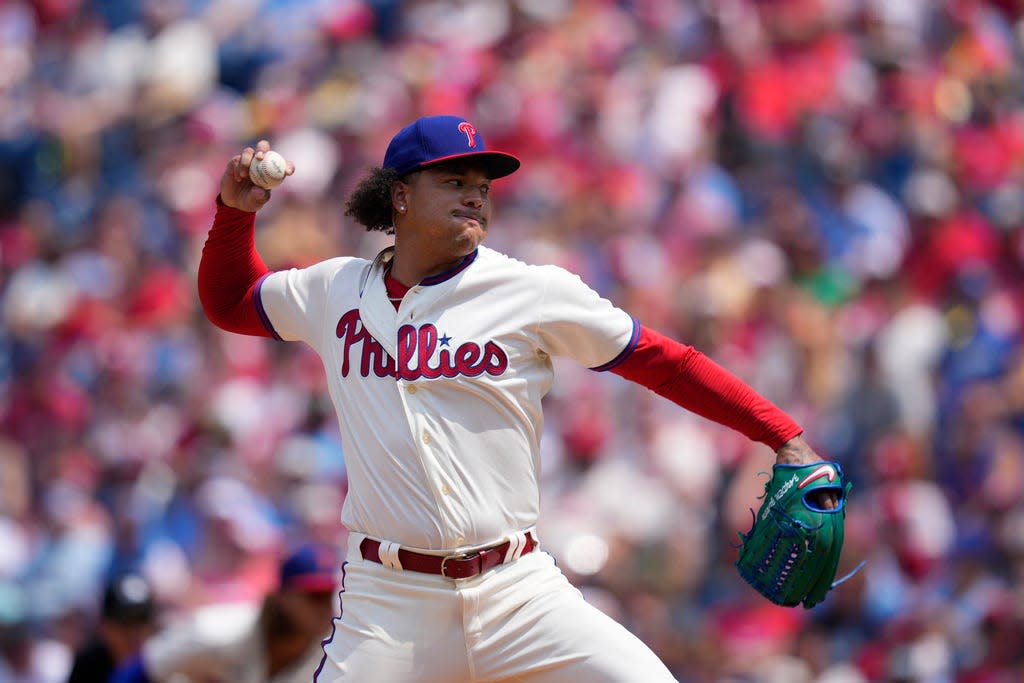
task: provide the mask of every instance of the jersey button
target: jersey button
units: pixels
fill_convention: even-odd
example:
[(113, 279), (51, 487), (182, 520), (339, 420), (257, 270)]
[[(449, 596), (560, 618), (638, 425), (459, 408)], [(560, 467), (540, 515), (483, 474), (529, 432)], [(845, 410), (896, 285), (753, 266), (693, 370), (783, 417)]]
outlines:
[(425, 432), (422, 436), (422, 441), (424, 444), (428, 444), (432, 442), (432, 438), (430, 434)]
[(416, 393), (418, 389), (417, 389), (416, 385), (412, 384), (407, 384), (406, 386), (408, 393), (412, 394)]
[(456, 539), (456, 544), (460, 546), (464, 544), (466, 539), (462, 536), (458, 536)]
[(444, 486), (443, 484), (441, 491), (443, 495), (447, 496), (451, 494), (451, 489), (446, 483)]

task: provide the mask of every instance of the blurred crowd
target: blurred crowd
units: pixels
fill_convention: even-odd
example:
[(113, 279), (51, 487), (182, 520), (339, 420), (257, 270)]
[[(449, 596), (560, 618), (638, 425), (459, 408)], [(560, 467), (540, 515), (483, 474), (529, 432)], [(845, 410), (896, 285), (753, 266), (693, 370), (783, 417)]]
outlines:
[(1018, 0), (59, 0), (5, 0), (0, 15), (0, 683), (56, 683), (65, 680), (73, 653), (94, 632), (103, 585), (119, 572), (138, 571), (151, 583), (167, 615), (216, 602), (256, 600), (272, 586), (281, 547), (298, 537), (344, 546), (339, 517), (347, 486), (343, 454), (319, 361), (307, 347), (222, 333), (203, 318), (195, 291), (196, 269), (224, 163), (244, 146), (264, 137), (298, 167), (258, 220), (258, 246), (270, 268), (301, 266), (339, 253), (371, 256), (389, 241), (346, 220), (343, 201), (368, 167), (379, 164), (390, 135), (420, 114), (455, 113), (473, 120), (492, 146), (520, 156), (523, 170), (497, 184), (489, 245), (529, 262), (563, 264), (648, 326), (698, 347), (794, 415), (819, 453), (840, 461), (852, 482), (842, 575), (864, 559), (868, 564), (812, 611), (773, 607), (744, 585), (733, 568), (739, 531), (747, 531), (774, 454), (614, 376), (558, 362), (543, 441), (543, 544), (586, 595), (649, 643), (683, 683), (1011, 682), (1024, 680), (1024, 158), (1024, 4)]

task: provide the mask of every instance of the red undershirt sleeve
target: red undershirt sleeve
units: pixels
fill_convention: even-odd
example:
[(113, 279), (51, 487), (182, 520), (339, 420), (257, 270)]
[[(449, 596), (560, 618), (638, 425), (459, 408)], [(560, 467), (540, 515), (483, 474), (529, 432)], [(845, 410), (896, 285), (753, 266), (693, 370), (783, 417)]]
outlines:
[(259, 308), (258, 290), (264, 278), (271, 273), (257, 252), (255, 244), (255, 214), (239, 210), (222, 204), (218, 196), (216, 214), (201, 256), (198, 272), (198, 293), (205, 314), (214, 325), (231, 332), (256, 336), (278, 338)]
[(744, 434), (753, 441), (764, 443), (775, 450), (804, 431), (792, 418), (737, 377), (694, 348), (675, 341), (647, 328), (642, 328), (639, 341), (633, 352), (611, 371), (625, 378), (642, 385), (688, 410)]

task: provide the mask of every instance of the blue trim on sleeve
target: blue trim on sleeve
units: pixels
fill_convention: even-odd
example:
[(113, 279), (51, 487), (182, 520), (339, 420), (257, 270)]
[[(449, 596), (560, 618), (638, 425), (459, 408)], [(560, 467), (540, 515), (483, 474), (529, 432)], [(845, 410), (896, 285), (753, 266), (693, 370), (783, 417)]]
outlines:
[(592, 370), (596, 372), (603, 372), (608, 371), (616, 367), (626, 360), (633, 352), (638, 344), (640, 336), (640, 323), (633, 317), (633, 330), (629, 341), (624, 349), (614, 358), (610, 361), (602, 365), (590, 368)]
[(254, 299), (258, 316), (265, 329), (277, 340), (282, 341), (284, 340), (275, 330), (263, 306), (262, 301), (261, 291), (264, 281), (273, 273), (267, 273), (258, 281), (254, 295)]

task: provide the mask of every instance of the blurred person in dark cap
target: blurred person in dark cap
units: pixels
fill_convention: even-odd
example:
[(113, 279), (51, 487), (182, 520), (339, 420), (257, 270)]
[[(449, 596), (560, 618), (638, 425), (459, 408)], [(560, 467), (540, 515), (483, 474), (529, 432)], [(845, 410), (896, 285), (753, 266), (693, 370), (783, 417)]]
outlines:
[(102, 683), (108, 681), (117, 667), (123, 665), (138, 653), (143, 642), (157, 629), (157, 608), (152, 589), (146, 579), (136, 573), (125, 573), (114, 578), (105, 587), (100, 612), (97, 632), (93, 640), (76, 653), (67, 683)]
[(144, 643), (139, 654), (117, 670), (110, 680), (114, 683), (153, 683), (183, 679), (195, 683), (210, 681), (230, 681), (234, 683), (309, 683), (322, 657), (321, 641), (325, 638), (335, 611), (338, 557), (329, 545), (305, 543), (284, 557), (279, 567), (279, 586), (257, 603), (224, 603), (201, 608), (154, 635)]

